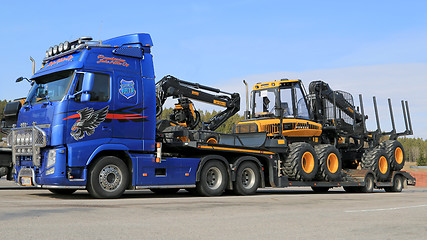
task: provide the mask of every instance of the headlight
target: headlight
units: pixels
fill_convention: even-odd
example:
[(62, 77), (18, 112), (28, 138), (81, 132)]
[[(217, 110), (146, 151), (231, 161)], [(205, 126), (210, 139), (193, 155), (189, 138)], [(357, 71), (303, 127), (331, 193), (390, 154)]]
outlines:
[(49, 51), (46, 51), (46, 58), (50, 57), (49, 56)]
[(60, 43), (58, 49), (59, 52), (63, 52), (64, 48), (64, 44), (62, 43)]
[(56, 150), (54, 149), (50, 150), (49, 149), (47, 164), (46, 169), (50, 168), (51, 167), (55, 164), (56, 160)]
[(25, 135), (25, 145), (30, 145), (30, 134), (28, 133), (26, 134)]
[(50, 47), (48, 51), (49, 55), (50, 58), (53, 54), (53, 47)]

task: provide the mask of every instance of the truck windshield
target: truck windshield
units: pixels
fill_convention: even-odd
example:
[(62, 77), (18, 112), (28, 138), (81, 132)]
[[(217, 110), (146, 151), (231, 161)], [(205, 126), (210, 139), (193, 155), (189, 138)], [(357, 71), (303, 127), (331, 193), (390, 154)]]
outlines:
[(37, 78), (35, 83), (31, 89), (28, 96), (26, 105), (29, 101), (32, 104), (37, 104), (42, 102), (51, 101), (58, 101), (62, 99), (66, 93), (69, 87), (74, 71), (69, 70), (67, 71), (57, 72), (43, 77)]

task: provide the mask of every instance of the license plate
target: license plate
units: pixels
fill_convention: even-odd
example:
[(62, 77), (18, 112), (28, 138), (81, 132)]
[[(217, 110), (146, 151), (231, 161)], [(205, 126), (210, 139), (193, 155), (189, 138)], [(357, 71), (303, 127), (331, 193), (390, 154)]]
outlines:
[(21, 177), (21, 185), (28, 186), (28, 185), (32, 185), (32, 178), (30, 177)]

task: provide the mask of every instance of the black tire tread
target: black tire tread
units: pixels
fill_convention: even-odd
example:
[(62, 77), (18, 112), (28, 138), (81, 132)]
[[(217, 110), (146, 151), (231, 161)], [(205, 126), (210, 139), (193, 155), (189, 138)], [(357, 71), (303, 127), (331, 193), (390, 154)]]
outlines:
[[(364, 153), (361, 160), (361, 168), (364, 169), (369, 169), (373, 171), (377, 179), (381, 181), (386, 180), (389, 176), (391, 168), (390, 166), (390, 162), (384, 149), (383, 149), (379, 146), (377, 147)], [(386, 174), (382, 174), (379, 169), (379, 160), (381, 156), (385, 156), (387, 160), (388, 166), (388, 170)]]
[[(390, 162), (391, 169), (394, 171), (398, 171), (402, 169), (405, 163), (405, 154), (403, 146), (399, 141), (395, 140), (389, 140), (382, 142), (380, 145), (381, 148), (385, 150), (388, 158)], [(395, 150), (398, 146), (399, 147), (402, 149), (403, 153), (403, 160), (401, 164), (399, 164), (396, 162), (395, 155)]]
[[(336, 149), (333, 145), (327, 144), (323, 144), (315, 146), (315, 151), (319, 160), (319, 169), (317, 173), (316, 178), (321, 180), (332, 181), (339, 179), (342, 166), (342, 162), (338, 149)], [(337, 171), (337, 174), (330, 174), (327, 165), (327, 159), (330, 153), (332, 153), (332, 152), (336, 154), (339, 160), (339, 167)]]
[(301, 163), (300, 158), (301, 152), (305, 149), (311, 151), (312, 154), (315, 159), (315, 166), (313, 170), (313, 172), (317, 173), (318, 163), (317, 157), (313, 147), (309, 144), (304, 142), (296, 142), (298, 143), (293, 143), (289, 145), (289, 154), (287, 158), (285, 159), (284, 164), (284, 169), (287, 176), (298, 181), (304, 180), (307, 181), (312, 180), (315, 176), (315, 174), (310, 174), (313, 176), (304, 176), (302, 172), (302, 166), (300, 166)]

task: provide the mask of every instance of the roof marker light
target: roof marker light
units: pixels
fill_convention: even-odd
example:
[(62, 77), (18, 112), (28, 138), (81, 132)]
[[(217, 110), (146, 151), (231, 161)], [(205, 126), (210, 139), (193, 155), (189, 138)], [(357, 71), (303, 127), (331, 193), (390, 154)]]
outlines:
[(67, 41), (66, 40), (63, 44), (64, 51), (66, 51), (70, 49), (70, 43)]
[(58, 52), (58, 45), (55, 45), (53, 48), (53, 55), (56, 55)]
[(58, 52), (63, 52), (64, 48), (64, 44), (62, 43), (60, 43), (58, 48)]

